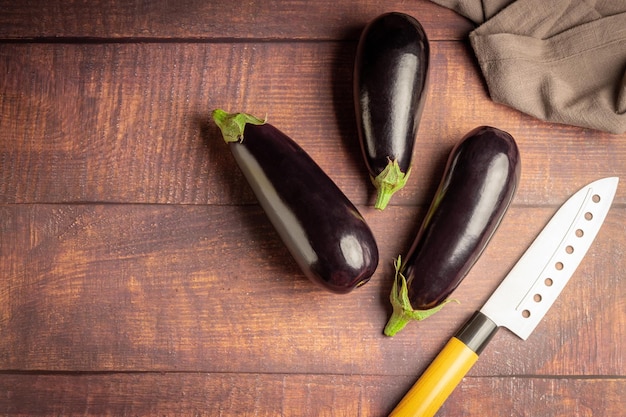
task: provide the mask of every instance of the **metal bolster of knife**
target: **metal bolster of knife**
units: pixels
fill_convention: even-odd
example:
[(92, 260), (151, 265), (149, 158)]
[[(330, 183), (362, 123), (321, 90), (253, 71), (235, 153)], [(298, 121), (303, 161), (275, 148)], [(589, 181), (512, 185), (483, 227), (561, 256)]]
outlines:
[(483, 350), (496, 333), (499, 327), (490, 319), (484, 314), (477, 310), (473, 315), (455, 335), (455, 337), (465, 344), (469, 348), (479, 356)]

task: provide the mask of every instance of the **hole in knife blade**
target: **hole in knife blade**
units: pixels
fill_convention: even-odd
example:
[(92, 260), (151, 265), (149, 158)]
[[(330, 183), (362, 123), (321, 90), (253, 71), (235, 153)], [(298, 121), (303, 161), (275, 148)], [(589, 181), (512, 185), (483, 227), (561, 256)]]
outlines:
[(575, 233), (577, 237), (582, 237), (584, 234), (583, 230), (581, 229), (577, 229)]
[(600, 196), (596, 194), (597, 195), (593, 195), (592, 200), (595, 203), (597, 203), (601, 201), (601, 200)]
[(571, 254), (574, 252), (574, 247), (570, 245), (568, 245), (565, 249), (566, 253)]
[(541, 294), (535, 294), (533, 298), (535, 302), (539, 302), (538, 303), (542, 301), (542, 297)]
[(529, 310), (523, 310), (522, 313), (522, 317), (527, 318), (529, 318), (531, 314)]
[(585, 212), (584, 218), (589, 221), (593, 219), (593, 214), (591, 212), (587, 212), (586, 214)]
[(547, 278), (544, 280), (544, 284), (548, 287), (552, 286), (553, 284), (553, 280), (551, 278)]
[(558, 270), (562, 270), (564, 268), (564, 264), (561, 262), (556, 262), (555, 267)]

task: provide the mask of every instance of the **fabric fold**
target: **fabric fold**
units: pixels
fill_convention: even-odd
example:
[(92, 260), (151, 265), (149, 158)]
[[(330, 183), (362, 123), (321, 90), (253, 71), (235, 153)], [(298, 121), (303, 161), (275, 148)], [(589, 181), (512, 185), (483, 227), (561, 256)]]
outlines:
[(626, 132), (626, 1), (574, 0), (482, 0), (468, 1), (432, 0), (436, 3), (452, 8), (480, 25), (468, 37), (484, 75), (491, 99), (543, 120), (594, 129), (617, 134)]

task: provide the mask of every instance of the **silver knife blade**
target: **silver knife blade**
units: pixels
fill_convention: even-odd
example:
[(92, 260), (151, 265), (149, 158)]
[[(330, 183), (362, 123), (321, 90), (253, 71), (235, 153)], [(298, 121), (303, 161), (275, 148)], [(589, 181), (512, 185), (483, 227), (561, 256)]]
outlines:
[(619, 181), (618, 177), (608, 177), (590, 183), (571, 196), (559, 209), (480, 310), (498, 326), (507, 328), (525, 341), (542, 319), (559, 295), (582, 260), (596, 236), (611, 206)]

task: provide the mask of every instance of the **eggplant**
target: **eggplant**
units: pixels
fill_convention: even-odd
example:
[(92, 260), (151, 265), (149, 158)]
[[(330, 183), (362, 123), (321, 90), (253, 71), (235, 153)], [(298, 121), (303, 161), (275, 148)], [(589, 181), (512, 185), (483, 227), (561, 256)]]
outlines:
[(396, 274), (390, 296), (393, 312), (384, 330), (386, 336), (392, 336), (402, 329), (410, 320), (422, 320), (437, 312), (450, 300), (449, 296), (457, 287), (480, 256), (498, 227), (513, 198), (518, 185), (521, 171), (521, 162), (517, 144), (511, 135), (499, 129), (482, 125), (469, 132), (452, 150), (447, 162), (443, 177), (416, 237), (404, 259), (399, 257), (395, 262)]
[(334, 293), (344, 294), (368, 282), (378, 266), (378, 248), (372, 232), (357, 209), (338, 187), (306, 152), (289, 137), (271, 124), (245, 113), (230, 114), (218, 108), (212, 114), (239, 167), (248, 181), (260, 204), (298, 265), (309, 279), (323, 288)]
[(375, 208), (382, 210), (386, 207), (394, 193), (404, 187), (410, 174), (416, 138), (427, 93), (430, 53), (429, 42), (423, 27), (414, 17), (401, 13), (393, 12), (381, 15), (370, 22), (363, 31), (359, 40), (354, 67), (353, 88), (358, 136), (366, 166), (371, 180), (377, 191)]

